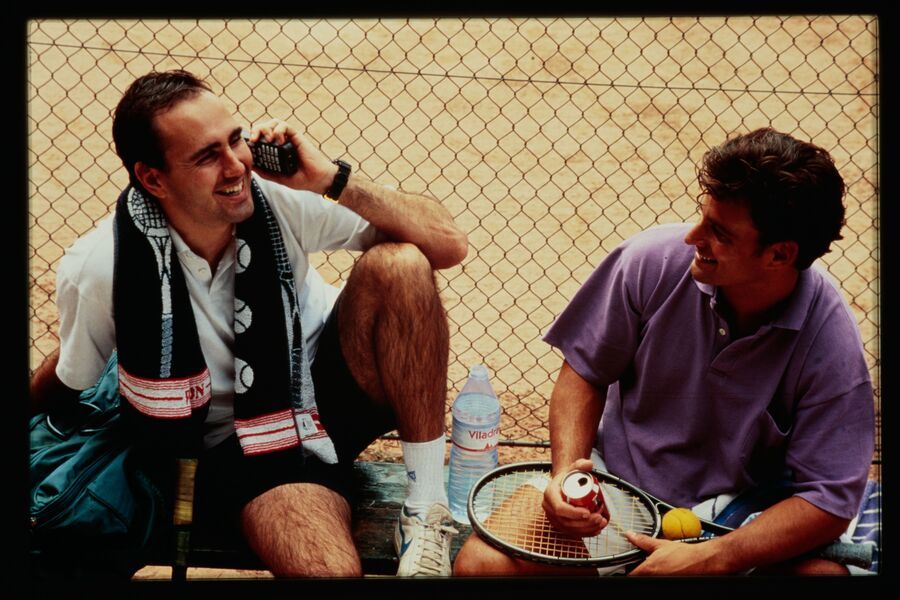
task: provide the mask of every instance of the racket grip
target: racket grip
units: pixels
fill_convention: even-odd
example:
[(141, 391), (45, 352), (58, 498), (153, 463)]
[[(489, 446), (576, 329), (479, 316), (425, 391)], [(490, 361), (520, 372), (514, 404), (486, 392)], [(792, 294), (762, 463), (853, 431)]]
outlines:
[(816, 552), (816, 556), (844, 565), (850, 565), (862, 568), (867, 570), (871, 568), (874, 556), (874, 544), (868, 543), (862, 543), (858, 544), (843, 542), (835, 542), (822, 548)]
[(175, 554), (173, 562), (173, 579), (182, 580), (186, 577), (190, 540), (190, 530), (193, 519), (194, 486), (197, 463), (197, 458), (180, 458), (176, 460), (177, 472), (176, 494), (173, 513), (173, 522), (175, 530)]

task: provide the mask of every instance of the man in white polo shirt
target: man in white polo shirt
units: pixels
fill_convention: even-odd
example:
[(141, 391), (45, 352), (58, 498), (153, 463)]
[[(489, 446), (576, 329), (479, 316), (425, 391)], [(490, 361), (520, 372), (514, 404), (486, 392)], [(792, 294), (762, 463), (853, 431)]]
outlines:
[[(468, 243), (446, 210), (433, 199), (380, 186), (356, 175), (345, 161), (331, 161), (287, 123), (273, 120), (254, 128), (248, 141), (224, 103), (199, 79), (184, 71), (145, 74), (131, 85), (117, 107), (112, 131), (117, 150), (131, 181), (118, 200), (116, 212), (69, 248), (58, 269), (57, 295), (60, 314), (60, 349), (37, 370), (32, 381), (32, 412), (43, 412), (76, 400), (79, 392), (93, 385), (115, 350), (124, 418), (145, 454), (161, 463), (184, 451), (199, 455), (195, 521), (229, 519), (276, 576), (360, 576), (362, 567), (351, 536), (351, 463), (370, 442), (386, 431), (398, 429), (409, 476), (409, 492), (396, 529), (401, 575), (449, 575), (450, 518), (443, 484), (444, 424), (449, 334), (432, 271), (461, 263)], [(309, 253), (339, 248), (363, 251), (342, 291), (326, 284), (309, 262)], [(292, 176), (278, 176), (254, 168), (249, 145), (263, 139), (296, 147), (300, 166)]]

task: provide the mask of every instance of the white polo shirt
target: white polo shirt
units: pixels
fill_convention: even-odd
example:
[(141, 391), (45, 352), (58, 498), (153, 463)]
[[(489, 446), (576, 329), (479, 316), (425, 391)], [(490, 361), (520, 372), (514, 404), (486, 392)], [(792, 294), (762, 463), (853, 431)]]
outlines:
[[(60, 357), (56, 372), (62, 383), (75, 390), (85, 390), (96, 382), (116, 345), (113, 312), (114, 247), (114, 215), (109, 215), (93, 230), (77, 240), (66, 252), (57, 269), (57, 304), (60, 316)], [(310, 360), (314, 360), (319, 336), (340, 290), (326, 283), (309, 263), (308, 255), (316, 251), (339, 249), (364, 250), (384, 239), (374, 227), (357, 214), (314, 193), (293, 190), (254, 175), (279, 223), (293, 269), (301, 315), (301, 322)], [(234, 364), (233, 359), (235, 250), (234, 238), (213, 273), (206, 261), (191, 250), (176, 231), (170, 227), (174, 250), (182, 267), (191, 301), (202, 349), (212, 380), (212, 395), (204, 443), (209, 449), (233, 433)]]

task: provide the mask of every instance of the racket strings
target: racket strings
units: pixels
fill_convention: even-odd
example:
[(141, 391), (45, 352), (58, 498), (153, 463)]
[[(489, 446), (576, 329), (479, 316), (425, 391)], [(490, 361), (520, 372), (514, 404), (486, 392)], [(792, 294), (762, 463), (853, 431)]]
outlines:
[(594, 559), (622, 554), (635, 548), (624, 536), (625, 531), (631, 531), (652, 534), (655, 526), (653, 516), (641, 500), (628, 491), (608, 482), (601, 483), (601, 488), (610, 511), (610, 524), (596, 536), (585, 538), (564, 533), (555, 528), (547, 518), (542, 508), (543, 492), (550, 477), (545, 470), (511, 471), (488, 483), (478, 491), (473, 501), (473, 508), (477, 519), (483, 524), (486, 531), (504, 542), (533, 555), (553, 558)]
[(571, 557), (588, 557), (584, 543), (577, 537), (567, 535), (554, 529), (541, 508), (543, 491), (530, 480), (546, 476), (541, 472), (517, 473), (495, 480), (480, 490), (475, 502), (475, 510), (490, 533), (507, 543), (527, 551), (548, 556)]

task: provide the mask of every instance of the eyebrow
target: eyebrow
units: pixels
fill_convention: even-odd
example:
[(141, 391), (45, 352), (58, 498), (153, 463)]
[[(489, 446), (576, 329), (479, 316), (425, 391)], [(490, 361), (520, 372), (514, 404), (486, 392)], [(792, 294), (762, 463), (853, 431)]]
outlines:
[[(221, 147), (221, 143), (217, 141), (205, 146), (190, 156), (188, 161), (192, 162), (197, 160), (206, 154)], [(237, 136), (241, 136), (242, 128), (238, 126), (230, 132), (229, 139), (233, 139)]]

